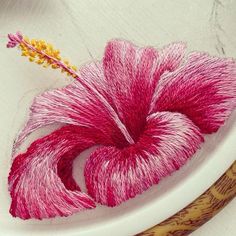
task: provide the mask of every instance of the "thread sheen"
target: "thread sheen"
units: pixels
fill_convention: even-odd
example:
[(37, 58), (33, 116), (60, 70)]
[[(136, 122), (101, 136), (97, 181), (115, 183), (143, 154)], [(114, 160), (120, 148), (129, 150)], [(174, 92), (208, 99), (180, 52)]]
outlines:
[[(82, 67), (79, 72), (80, 79), (83, 83), (76, 81), (66, 87), (45, 92), (35, 98), (31, 107), (28, 120), (14, 142), (13, 152), (14, 154), (29, 134), (42, 127), (56, 123), (62, 123), (63, 127), (33, 142), (25, 152), (13, 156), (12, 166), (8, 177), (9, 189), (12, 200), (10, 212), (14, 217), (19, 217), (23, 219), (37, 219), (50, 218), (58, 216), (69, 216), (82, 210), (95, 208), (97, 203), (113, 207), (143, 192), (183, 166), (201, 146), (204, 141), (204, 134), (210, 134), (216, 132), (224, 123), (236, 106), (236, 62), (232, 59), (220, 58), (211, 56), (206, 53), (195, 52), (185, 55), (185, 43), (173, 43), (159, 50), (151, 47), (139, 48), (130, 42), (121, 40), (113, 40), (107, 43), (103, 59), (99, 61), (92, 62)], [(95, 145), (100, 145), (87, 159), (84, 171), (87, 193), (82, 192), (72, 176), (73, 159), (86, 149)], [(15, 47), (22, 39), (20, 34), (15, 38), (11, 35), (12, 39), (7, 46)]]

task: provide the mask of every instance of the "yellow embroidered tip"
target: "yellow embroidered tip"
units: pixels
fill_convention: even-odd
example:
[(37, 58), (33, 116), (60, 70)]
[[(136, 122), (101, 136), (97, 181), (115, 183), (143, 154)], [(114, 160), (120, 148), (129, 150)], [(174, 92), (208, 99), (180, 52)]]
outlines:
[(21, 51), (22, 51), (21, 55), (29, 58), (29, 61), (41, 65), (46, 68), (50, 66), (53, 69), (61, 69), (62, 73), (66, 72), (69, 75), (75, 78), (79, 77), (78, 76), (77, 72), (77, 68), (73, 65), (70, 64), (68, 60), (64, 59), (61, 58), (60, 51), (54, 48), (53, 45), (48, 43), (43, 40), (31, 39), (31, 40), (27, 37), (23, 37), (21, 33), (17, 32), (15, 35), (11, 34), (8, 35), (9, 41), (7, 45), (7, 47), (11, 48), (17, 46), (18, 46)]

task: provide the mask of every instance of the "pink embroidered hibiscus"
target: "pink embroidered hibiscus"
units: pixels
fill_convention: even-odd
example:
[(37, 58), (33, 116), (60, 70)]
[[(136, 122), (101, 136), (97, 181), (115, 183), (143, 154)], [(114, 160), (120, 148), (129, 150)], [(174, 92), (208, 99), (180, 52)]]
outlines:
[[(194, 52), (185, 57), (185, 46), (181, 43), (171, 44), (158, 51), (151, 47), (139, 48), (128, 42), (115, 40), (107, 44), (103, 60), (99, 62), (93, 62), (81, 68), (80, 75), (75, 82), (64, 88), (46, 92), (35, 98), (31, 108), (29, 119), (17, 138), (14, 145), (14, 153), (28, 135), (40, 127), (61, 122), (64, 126), (50, 134), (33, 142), (25, 153), (14, 157), (9, 179), (9, 189), (12, 197), (11, 214), (23, 219), (34, 218), (40, 219), (58, 216), (68, 216), (83, 209), (95, 207), (95, 202), (110, 206), (115, 206), (139, 194), (180, 168), (199, 148), (204, 139), (202, 135), (216, 132), (229, 116), (236, 105), (236, 65), (233, 60), (212, 57), (205, 53), (198, 53)], [(73, 159), (82, 151), (97, 144), (101, 145), (87, 159), (84, 174), (88, 193), (83, 193), (74, 180), (72, 174)]]

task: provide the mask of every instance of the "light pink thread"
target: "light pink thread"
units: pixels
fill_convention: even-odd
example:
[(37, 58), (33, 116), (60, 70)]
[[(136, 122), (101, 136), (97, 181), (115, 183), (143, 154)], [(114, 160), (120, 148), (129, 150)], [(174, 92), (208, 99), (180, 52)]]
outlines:
[[(81, 68), (79, 80), (64, 88), (46, 92), (36, 97), (32, 105), (29, 119), (17, 139), (16, 146), (20, 145), (29, 134), (42, 126), (60, 122), (65, 126), (49, 135), (35, 141), (26, 152), (15, 157), (9, 176), (9, 189), (12, 197), (11, 214), (24, 219), (34, 218), (39, 219), (60, 216), (67, 216), (84, 209), (96, 207), (92, 198), (97, 202), (110, 206), (116, 206), (127, 200), (136, 196), (183, 166), (186, 162), (200, 147), (204, 139), (203, 134), (215, 133), (229, 116), (236, 106), (236, 64), (234, 60), (212, 57), (205, 53), (194, 52), (185, 58), (185, 45), (181, 43), (171, 44), (159, 51), (151, 47), (139, 48), (127, 41), (113, 40), (107, 44), (104, 57), (102, 62), (93, 62)], [(72, 177), (72, 167), (73, 159), (83, 150), (96, 144), (100, 145), (87, 160), (84, 172), (88, 194), (82, 193)], [(20, 38), (12, 38), (12, 45), (17, 44)], [(127, 130), (128, 136), (124, 138)], [(30, 189), (35, 189), (34, 194)]]

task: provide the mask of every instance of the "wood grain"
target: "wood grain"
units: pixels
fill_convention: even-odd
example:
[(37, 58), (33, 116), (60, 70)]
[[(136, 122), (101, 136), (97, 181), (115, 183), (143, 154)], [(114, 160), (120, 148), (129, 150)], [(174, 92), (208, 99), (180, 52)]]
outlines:
[(137, 235), (138, 236), (183, 236), (188, 235), (205, 223), (209, 220), (227, 205), (236, 195), (236, 160), (232, 165), (219, 180), (214, 183), (211, 187), (192, 203), (168, 219), (148, 230), (144, 232)]

